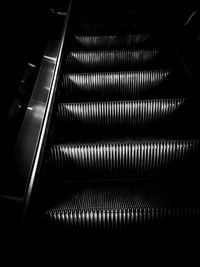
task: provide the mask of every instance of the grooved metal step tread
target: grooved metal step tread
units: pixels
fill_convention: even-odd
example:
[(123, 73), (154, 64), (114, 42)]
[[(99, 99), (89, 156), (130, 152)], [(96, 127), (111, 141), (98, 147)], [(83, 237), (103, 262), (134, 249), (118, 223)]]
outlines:
[[(143, 49), (139, 50), (115, 50), (93, 51), (72, 51), (67, 54), (65, 58), (65, 63), (67, 71), (78, 71), (79, 69), (88, 70), (102, 70), (104, 71), (112, 69), (130, 69), (130, 67), (134, 67), (149, 66), (153, 65), (160, 67), (161, 64), (164, 66), (163, 59), (161, 63), (161, 56), (160, 51), (155, 49)], [(166, 58), (166, 65), (168, 63)]]
[(99, 102), (71, 103), (62, 103), (58, 104), (57, 121), (63, 124), (73, 124), (73, 126), (99, 126), (103, 127), (116, 126), (125, 126), (140, 127), (151, 124), (157, 122), (165, 120), (171, 117), (172, 119), (174, 114), (180, 114), (180, 111), (183, 111), (185, 106), (187, 106), (187, 99), (181, 98), (179, 99), (166, 99), (146, 100), (124, 101)]
[[(52, 171), (56, 173), (57, 177), (61, 176), (68, 180), (72, 176), (82, 175), (81, 176), (84, 181), (84, 174), (88, 178), (90, 173), (95, 181), (99, 176), (101, 178), (105, 176), (111, 178), (123, 176), (122, 180), (128, 177), (136, 179), (139, 177), (157, 177), (153, 175), (162, 173), (167, 174), (167, 170), (174, 172), (174, 169), (179, 168), (179, 172), (192, 164), (196, 164), (199, 151), (199, 140), (191, 140), (186, 140), (133, 140), (117, 142), (78, 143), (72, 144), (73, 143), (53, 145), (49, 153), (48, 160), (49, 166)], [(180, 165), (184, 163), (184, 166)]]
[[(87, 73), (80, 73), (64, 74), (62, 79), (61, 86), (61, 94), (62, 100), (71, 98), (80, 99), (89, 98), (94, 96), (94, 99), (98, 100), (98, 97), (102, 97), (106, 98), (113, 97), (123, 98), (130, 97), (136, 98), (141, 96), (150, 91), (153, 94), (154, 89), (165, 82), (173, 71), (164, 69), (158, 70), (147, 70), (135, 71), (113, 72)], [(170, 88), (167, 89), (170, 91)]]
[(137, 185), (130, 187), (125, 186), (119, 187), (118, 186), (101, 188), (95, 187), (84, 188), (66, 192), (60, 192), (54, 204), (45, 210), (44, 214), (46, 219), (52, 223), (61, 224), (67, 226), (74, 226), (78, 227), (82, 226), (95, 227), (108, 227), (131, 226), (136, 224), (140, 224), (159, 221), (164, 219), (175, 218), (180, 218), (196, 216), (200, 216), (200, 208), (190, 200), (186, 204), (179, 192), (176, 196), (171, 192), (162, 187), (148, 185), (142, 187)]
[(152, 42), (152, 34), (150, 33), (140, 33), (142, 34), (112, 35), (72, 35), (71, 40), (73, 46), (76, 45), (81, 48), (81, 47), (87, 49), (117, 49), (126, 47), (126, 49), (145, 45), (146, 44), (151, 44)]

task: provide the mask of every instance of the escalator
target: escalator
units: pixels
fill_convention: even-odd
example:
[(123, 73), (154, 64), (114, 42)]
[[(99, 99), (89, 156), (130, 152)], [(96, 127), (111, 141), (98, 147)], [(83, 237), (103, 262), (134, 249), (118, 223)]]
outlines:
[(46, 232), (60, 232), (68, 234), (84, 231), (136, 231), (144, 229), (171, 231), (173, 227), (193, 228), (199, 222), (200, 208), (200, 200), (198, 186), (198, 166), (199, 148), (197, 83), (190, 74), (182, 56), (174, 47), (173, 42), (166, 34), (158, 15), (144, 7), (131, 5), (115, 6), (115, 11), (92, 5), (84, 7), (75, 2), (69, 4), (65, 21), (63, 35), (60, 41), (56, 60), (45, 56), (55, 66), (54, 75), (50, 88), (54, 85), (54, 91), (49, 90), (45, 112), (37, 108), (38, 118), (43, 118), (36, 150), (32, 163), (30, 178), (25, 188), (25, 197), (23, 217), (23, 224), (26, 229), (39, 229)]

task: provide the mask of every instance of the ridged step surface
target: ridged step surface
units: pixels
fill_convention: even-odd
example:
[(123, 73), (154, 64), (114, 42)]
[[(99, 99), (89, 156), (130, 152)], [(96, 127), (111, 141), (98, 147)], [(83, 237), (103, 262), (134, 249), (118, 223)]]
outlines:
[(200, 208), (184, 208), (150, 208), (152, 209), (144, 208), (140, 208), (117, 210), (80, 210), (71, 211), (65, 210), (50, 210), (45, 213), (45, 217), (52, 223), (65, 224), (66, 226), (77, 227), (112, 227), (125, 227), (137, 224), (141, 224), (149, 222), (156, 222), (160, 220), (172, 218), (176, 219), (184, 217), (199, 217), (200, 212)]
[(168, 169), (169, 170), (182, 162), (187, 166), (186, 160), (195, 155), (199, 150), (199, 140), (144, 140), (142, 141), (130, 141), (95, 143), (63, 144), (53, 145), (49, 154), (49, 165), (54, 172), (68, 179), (70, 175), (76, 175), (78, 174), (84, 177), (85, 172), (86, 173), (96, 174), (96, 177), (92, 176), (94, 180), (97, 176), (102, 177), (105, 175), (113, 178), (121, 175), (125, 175), (123, 179), (131, 174), (131, 177), (136, 178), (140, 176), (150, 176), (161, 171), (164, 172)]
[(58, 104), (57, 121), (60, 123), (69, 124), (73, 124), (73, 126), (81, 126), (85, 125), (92, 126), (121, 126), (125, 125), (126, 126), (139, 127), (161, 121), (165, 120), (177, 113), (180, 114), (180, 110), (183, 110), (184, 106), (186, 105), (187, 101), (186, 99), (160, 99), (158, 100), (142, 100), (114, 102), (103, 102), (71, 103), (62, 103)]
[(80, 69), (85, 70), (93, 70), (91, 71), (99, 70), (122, 69), (127, 69), (131, 67), (139, 67), (148, 65), (155, 64), (159, 66), (160, 60), (159, 56), (160, 52), (159, 50), (147, 50), (143, 49), (141, 50), (125, 50), (91, 51), (72, 51), (67, 54), (65, 60), (67, 71), (76, 71)]
[(72, 45), (76, 45), (80, 48), (91, 49), (111, 49), (130, 48), (146, 45), (151, 43), (152, 39), (152, 35), (149, 33), (143, 33), (141, 34), (120, 35), (73, 35), (71, 39)]
[(200, 215), (200, 208), (194, 204), (191, 200), (186, 204), (180, 197), (176, 198), (172, 193), (167, 195), (166, 190), (161, 187), (156, 186), (153, 189), (152, 185), (143, 187), (135, 185), (136, 186), (128, 187), (124, 186), (120, 187), (116, 186), (112, 188), (108, 186), (104, 188), (90, 187), (87, 189), (84, 188), (79, 190), (64, 193), (64, 197), (59, 195), (54, 205), (45, 211), (45, 218), (54, 224), (60, 224), (65, 226), (80, 227), (86, 226), (89, 227), (110, 227), (108, 228), (126, 226), (124, 227), (140, 224), (153, 222), (171, 218), (183, 218), (187, 216), (191, 217)]
[(63, 75), (61, 86), (61, 93), (62, 99), (67, 99), (71, 98), (78, 99), (82, 99), (94, 97), (94, 99), (103, 98), (107, 98), (111, 97), (116, 98), (125, 98), (127, 97), (132, 98), (136, 98), (141, 97), (146, 93), (151, 91), (153, 95), (153, 89), (164, 83), (166, 79), (170, 76), (171, 71), (163, 69), (164, 70), (157, 70), (135, 71), (117, 72), (85, 73), (77, 73), (67, 74)]

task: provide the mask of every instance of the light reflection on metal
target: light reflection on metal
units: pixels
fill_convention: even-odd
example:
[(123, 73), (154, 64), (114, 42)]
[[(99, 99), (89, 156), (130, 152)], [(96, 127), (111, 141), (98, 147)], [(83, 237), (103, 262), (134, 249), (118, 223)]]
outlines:
[(50, 8), (50, 10), (53, 14), (62, 15), (60, 16), (65, 16), (68, 14), (66, 12), (58, 11), (57, 11), (52, 8)]
[(32, 113), (33, 119), (41, 121), (43, 118), (45, 109), (45, 105), (41, 103), (42, 104), (38, 104), (36, 105), (31, 108), (33, 111)]
[(46, 55), (44, 55), (44, 58), (48, 60), (53, 61), (55, 62), (57, 58)]
[(28, 63), (29, 66), (35, 68), (37, 66), (33, 64), (31, 64), (33, 63)]
[[(18, 136), (13, 154), (13, 165), (15, 176), (17, 180), (18, 187), (14, 193), (15, 197), (23, 197), (25, 205), (24, 211), (26, 212), (37, 170), (45, 135), (48, 130), (48, 123), (50, 119), (51, 111), (55, 94), (57, 81), (60, 65), (67, 22), (69, 16), (66, 16), (65, 29), (60, 43), (55, 41), (50, 41), (42, 61), (34, 88), (28, 105), (27, 110)], [(68, 15), (71, 7), (71, 3), (68, 10)]]
[(48, 92), (50, 89), (50, 87), (45, 86), (44, 89), (46, 89)]
[[(37, 172), (39, 163), (41, 159), (41, 153), (45, 143), (45, 137), (48, 131), (48, 125), (50, 120), (51, 114), (56, 88), (61, 62), (63, 51), (64, 43), (68, 21), (72, 3), (72, 1), (70, 1), (67, 12), (66, 18), (64, 24), (63, 31), (60, 43), (56, 42), (50, 42), (46, 52), (43, 58), (43, 60), (38, 77), (31, 99), (29, 106), (33, 108), (33, 112), (31, 115), (27, 114), (28, 117), (26, 123), (29, 124), (25, 133), (25, 138), (22, 147), (24, 147), (26, 153), (21, 153), (24, 157), (22, 163), (26, 162), (27, 169), (23, 174), (25, 181), (24, 185), (26, 186), (24, 194), (24, 210), (23, 214), (22, 223), (24, 223), (26, 217), (28, 206)], [(26, 154), (28, 154), (29, 158), (29, 162), (26, 161)], [(32, 146), (30, 149), (30, 143)]]
[[(37, 153), (38, 143), (39, 142), (46, 110), (49, 98), (50, 92), (50, 88), (55, 91), (55, 88), (51, 88), (52, 83), (56, 67), (56, 61), (51, 61), (43, 57), (41, 65), (35, 85), (30, 99), (22, 126), (19, 134), (17, 140), (15, 148), (13, 155), (13, 159), (17, 177), (19, 185), (19, 189), (16, 193), (16, 195), (21, 197), (25, 197), (25, 193), (28, 185), (36, 153)], [(46, 55), (55, 58), (58, 53), (59, 49), (59, 42), (50, 41), (47, 48)]]
[(189, 24), (192, 19), (197, 13), (197, 11), (194, 11), (188, 18), (184, 24), (185, 26)]

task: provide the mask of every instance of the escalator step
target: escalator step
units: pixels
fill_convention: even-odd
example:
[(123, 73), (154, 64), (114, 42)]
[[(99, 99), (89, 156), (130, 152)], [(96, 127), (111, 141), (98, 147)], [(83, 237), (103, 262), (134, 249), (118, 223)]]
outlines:
[(132, 48), (135, 46), (137, 47), (142, 45), (149, 44), (151, 43), (152, 39), (152, 37), (150, 33), (143, 34), (122, 35), (73, 35), (72, 38), (72, 44), (74, 45), (78, 45), (80, 49), (81, 48), (94, 49), (118, 49), (126, 47), (127, 48)]
[(183, 110), (187, 103), (187, 100), (183, 98), (184, 99), (167, 99), (145, 100), (126, 101), (98, 102), (70, 103), (62, 103), (58, 104), (57, 121), (62, 124), (67, 124), (75, 126), (99, 126), (103, 127), (118, 126), (124, 126), (139, 127), (162, 121), (172, 117), (173, 119), (173, 115), (178, 114)]
[(118, 69), (120, 68), (127, 69), (131, 67), (147, 66), (148, 65), (157, 64), (159, 67), (160, 60), (159, 62), (159, 58), (160, 50), (142, 50), (121, 50), (99, 51), (73, 51), (67, 54), (65, 60), (67, 71), (76, 71), (80, 69), (87, 70), (103, 70), (103, 71), (111, 69)]
[(179, 198), (172, 199), (172, 193), (167, 195), (165, 189), (156, 187), (152, 189), (153, 186), (141, 188), (137, 186), (130, 187), (122, 186), (120, 188), (116, 186), (112, 188), (85, 188), (70, 192), (65, 192), (65, 196), (58, 196), (55, 202), (51, 207), (46, 209), (45, 216), (49, 222), (66, 226), (79, 227), (106, 227), (113, 228), (111, 227), (129, 226), (133, 225), (159, 221), (164, 219), (175, 218), (175, 219), (179, 217), (183, 218), (187, 216), (191, 217), (200, 215), (200, 208), (193, 204), (192, 201), (185, 203)]
[(82, 73), (64, 74), (61, 85), (61, 93), (62, 99), (68, 99), (71, 97), (77, 99), (83, 99), (87, 97), (94, 95), (95, 98), (102, 97), (116, 96), (125, 98), (128, 97), (132, 97), (136, 98), (143, 95), (151, 89), (156, 87), (165, 81), (172, 71), (169, 70), (149, 70), (145, 71), (113, 72), (103, 73)]
[(150, 208), (152, 209), (144, 208), (125, 209), (119, 210), (81, 210), (76, 211), (66, 210), (50, 210), (45, 213), (46, 219), (50, 220), (57, 224), (57, 223), (64, 224), (71, 227), (112, 227), (126, 227), (130, 225), (148, 223), (146, 222), (159, 221), (165, 219), (184, 217), (193, 217), (191, 216), (199, 217), (200, 212), (200, 208), (190, 207), (192, 208)]
[(99, 176), (100, 178), (106, 175), (106, 177), (118, 177), (123, 174), (123, 179), (127, 176), (131, 175), (132, 178), (136, 178), (140, 176), (148, 177), (157, 173), (171, 171), (174, 167), (178, 167), (178, 165), (183, 164), (182, 169), (186, 168), (191, 163), (190, 160), (194, 165), (196, 156), (199, 151), (199, 140), (143, 140), (139, 141), (127, 141), (119, 142), (115, 141), (111, 142), (105, 142), (69, 144), (63, 144), (53, 145), (50, 151), (48, 160), (50, 169), (55, 172), (57, 177), (60, 176), (65, 177), (65, 179), (69, 179), (69, 175), (75, 176), (78, 175), (84, 178), (84, 173), (96, 175), (94, 179)]

